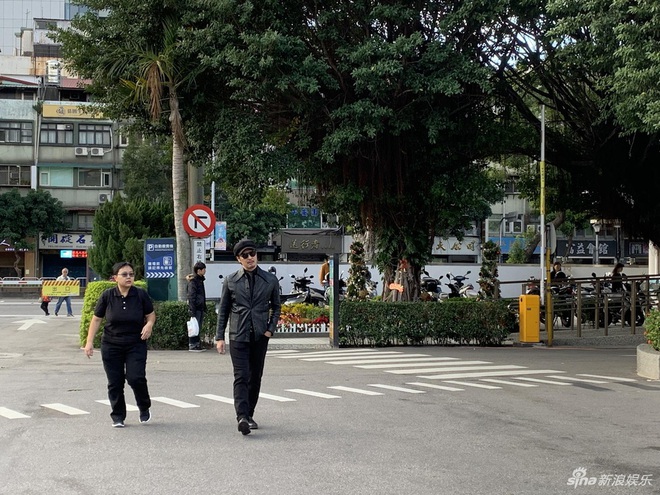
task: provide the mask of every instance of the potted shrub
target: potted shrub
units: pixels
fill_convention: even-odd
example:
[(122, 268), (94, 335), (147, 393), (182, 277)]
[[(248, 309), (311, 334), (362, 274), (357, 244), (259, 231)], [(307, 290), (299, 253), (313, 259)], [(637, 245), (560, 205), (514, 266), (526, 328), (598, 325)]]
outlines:
[(654, 309), (649, 312), (644, 324), (645, 332), (645, 336), (647, 340), (647, 344), (640, 344), (637, 348), (637, 373), (641, 376), (652, 379), (660, 380), (660, 311)]

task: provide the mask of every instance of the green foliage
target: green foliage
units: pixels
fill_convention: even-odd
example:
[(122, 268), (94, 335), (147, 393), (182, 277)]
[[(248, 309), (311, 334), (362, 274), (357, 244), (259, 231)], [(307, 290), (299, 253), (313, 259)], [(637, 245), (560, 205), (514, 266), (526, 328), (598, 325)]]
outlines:
[[(516, 236), (516, 237), (509, 250), (508, 256), (506, 260), (506, 264), (522, 264), (528, 262), (526, 258), (526, 252), (525, 248), (527, 243), (527, 236), (530, 235), (528, 232), (524, 237), (522, 236)], [(531, 234), (533, 237), (533, 232)]]
[[(156, 321), (149, 344), (152, 349), (188, 349), (188, 340), (186, 323), (189, 318), (189, 312), (187, 303), (182, 301), (167, 301), (169, 302), (154, 303), (154, 310), (156, 314)], [(86, 289), (81, 316), (80, 333), (80, 345), (85, 346), (89, 327), (98, 299), (106, 289), (115, 287), (117, 283), (110, 281), (90, 282)], [(202, 342), (213, 343), (216, 332), (217, 318), (214, 303), (208, 302), (202, 330), (200, 328), (200, 338)], [(94, 346), (99, 348), (101, 341), (105, 320), (103, 320), (95, 338)], [(147, 290), (146, 281), (136, 281), (134, 286)]]
[(482, 265), (479, 274), (480, 278), (478, 282), (480, 286), (479, 295), (481, 299), (499, 299), (499, 293), (498, 272), (497, 265), (500, 254), (500, 249), (498, 245), (492, 241), (486, 241), (482, 247)]
[(23, 197), (15, 187), (8, 192), (0, 195), (0, 237), (11, 243), (13, 247), (30, 249), (34, 247), (35, 241), (41, 233), (44, 237), (66, 230), (67, 226), (65, 222), (66, 212), (63, 207), (62, 202), (52, 197), (48, 191), (31, 189)]
[(342, 346), (376, 346), (433, 344), (440, 345), (479, 345), (483, 346), (500, 345), (508, 336), (514, 324), (513, 317), (502, 301), (479, 301), (464, 299), (457, 299), (435, 304), (420, 302), (395, 303), (351, 301), (344, 301), (340, 307), (339, 341)]
[(94, 246), (88, 251), (89, 263), (93, 270), (104, 278), (109, 278), (112, 273), (112, 266), (119, 261), (128, 261), (132, 263), (135, 269), (136, 277), (142, 277), (144, 273), (144, 240), (148, 238), (173, 237), (173, 226), (174, 222), (171, 202), (161, 199), (151, 199), (144, 198), (132, 200), (125, 200), (118, 194), (111, 202), (106, 203), (99, 208), (95, 216), (92, 234), (94, 241)]
[(137, 135), (132, 134), (127, 148), (122, 156), (122, 168), (124, 180), (124, 192), (128, 200), (139, 199), (160, 200), (171, 201), (172, 195), (172, 158), (171, 139), (155, 136), (145, 140), (139, 139)]
[(647, 341), (656, 351), (660, 351), (660, 311), (656, 309), (652, 309), (648, 314), (645, 320), (644, 324), (645, 332), (644, 334), (647, 339)]
[(245, 238), (252, 238), (255, 242), (265, 244), (269, 238), (269, 234), (276, 232), (285, 226), (287, 209), (286, 196), (282, 192), (274, 188), (269, 190), (262, 204), (257, 206), (239, 206), (233, 205), (225, 198), (220, 195), (216, 210), (216, 214), (219, 219), (227, 222), (227, 235), (228, 245), (232, 245), (239, 240)]

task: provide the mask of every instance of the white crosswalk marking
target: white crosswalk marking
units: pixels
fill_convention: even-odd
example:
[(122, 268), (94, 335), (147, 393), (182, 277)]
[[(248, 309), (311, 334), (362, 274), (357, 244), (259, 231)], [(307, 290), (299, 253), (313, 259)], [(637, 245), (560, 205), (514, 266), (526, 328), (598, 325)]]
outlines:
[(283, 359), (293, 359), (303, 357), (321, 357), (325, 356), (330, 357), (338, 357), (350, 355), (360, 354), (373, 354), (379, 352), (373, 349), (346, 349), (348, 350), (334, 351), (323, 351), (304, 353), (299, 354), (295, 355), (282, 355), (274, 356)]
[[(373, 354), (357, 354), (349, 356), (339, 356), (332, 357), (332, 361), (335, 362), (349, 361), (358, 357), (364, 360), (378, 359), (382, 356), (388, 356), (396, 355), (400, 356), (403, 354), (400, 352), (393, 351), (391, 352), (382, 352), (377, 355)], [(300, 358), (301, 361), (307, 361), (311, 362), (322, 361), (328, 361), (330, 358), (323, 356), (325, 357), (320, 357)]]
[[(139, 409), (136, 405), (126, 404), (126, 410), (129, 411), (139, 411)], [(103, 400), (96, 400), (97, 403), (103, 404), (109, 406), (110, 406), (110, 402), (107, 398)]]
[(484, 365), (482, 366), (461, 366), (453, 367), (450, 369), (446, 367), (422, 368), (401, 370), (385, 370), (386, 373), (399, 374), (409, 374), (434, 373), (448, 371), (456, 372), (459, 371), (477, 371), (500, 370), (522, 369), (526, 367), (522, 366), (516, 365)]
[(225, 397), (212, 394), (198, 394), (195, 396), (202, 398), (219, 402), (221, 402), (229, 404), (234, 404), (234, 402), (233, 398)]
[(297, 350), (270, 350), (267, 352), (267, 356), (277, 355), (288, 354), (295, 354), (301, 352)]
[(286, 389), (286, 391), (294, 393), (316, 397), (326, 399), (339, 399), (343, 397), (334, 395), (318, 392), (300, 389)]
[(554, 370), (533, 370), (524, 369), (520, 370), (488, 371), (480, 372), (458, 373), (449, 373), (437, 375), (427, 375), (419, 376), (420, 378), (449, 380), (452, 379), (475, 378), (486, 377), (511, 376), (533, 374), (540, 374), (563, 373), (562, 371)]
[(623, 382), (637, 382), (637, 380), (628, 378), (617, 377), (607, 376), (588, 374), (578, 374), (578, 376), (585, 376), (585, 377), (605, 379), (607, 380)]
[(430, 383), (418, 382), (408, 382), (407, 385), (413, 385), (423, 387), (447, 391), (464, 391), (464, 389), (455, 387), (439, 385)]
[(187, 408), (197, 408), (201, 406), (165, 397), (152, 397), (151, 400), (154, 401), (170, 405), (177, 407), (186, 409)]
[[(378, 369), (395, 368), (418, 367), (436, 366), (440, 365), (445, 366), (451, 366), (474, 365), (479, 364), (481, 365), (492, 364), (492, 362), (482, 361), (458, 361), (438, 363), (439, 362), (428, 362), (416, 362), (408, 363), (409, 362), (398, 363), (374, 364), (355, 366), (356, 368), (365, 369)], [(409, 361), (415, 361), (414, 359)]]
[(328, 364), (333, 364), (340, 365), (344, 364), (348, 365), (377, 363), (390, 363), (427, 361), (431, 362), (435, 362), (439, 361), (443, 362), (453, 360), (458, 361), (458, 358), (448, 358), (444, 357), (436, 358), (421, 354), (409, 354), (409, 355), (393, 357), (389, 356), (382, 357), (376, 356), (369, 356), (366, 358), (358, 359), (354, 359), (354, 356), (350, 358), (342, 358), (342, 360), (330, 360), (325, 362)]
[(483, 384), (471, 382), (466, 382), (454, 380), (447, 380), (443, 383), (448, 383), (456, 385), (460, 385), (462, 386), (480, 388), (492, 390), (501, 390), (501, 387)]
[(30, 418), (30, 416), (21, 413), (4, 407), (0, 407), (0, 416), (4, 417), (8, 419), (19, 419)]
[(40, 406), (50, 409), (69, 415), (79, 415), (90, 414), (89, 412), (85, 411), (69, 406), (59, 403), (52, 403), (50, 404), (43, 404)]
[(506, 380), (489, 378), (484, 378), (480, 380), (483, 381), (491, 383), (496, 383), (500, 384), (517, 386), (522, 387), (538, 387), (538, 385), (536, 385), (528, 383), (519, 383)]
[(418, 394), (422, 394), (427, 392), (423, 391), (401, 387), (387, 385), (381, 384), (369, 384), (368, 386), (386, 389), (389, 390), (398, 391), (407, 393)]
[(354, 388), (342, 386), (331, 386), (327, 388), (338, 390), (356, 393), (366, 395), (375, 396), (379, 395), (383, 395), (382, 393), (368, 390)]
[(609, 383), (605, 381), (589, 379), (577, 378), (565, 376), (550, 375), (547, 377), (562, 380), (577, 382), (589, 383), (596, 384), (604, 384)]
[(528, 381), (530, 382), (539, 383), (557, 385), (566, 385), (570, 386), (571, 384), (572, 383), (561, 382), (541, 379), (529, 377), (513, 377), (514, 379), (519, 380)]
[(296, 399), (278, 396), (264, 393), (260, 393), (259, 396), (261, 398), (272, 400), (280, 402), (291, 402), (296, 401)]

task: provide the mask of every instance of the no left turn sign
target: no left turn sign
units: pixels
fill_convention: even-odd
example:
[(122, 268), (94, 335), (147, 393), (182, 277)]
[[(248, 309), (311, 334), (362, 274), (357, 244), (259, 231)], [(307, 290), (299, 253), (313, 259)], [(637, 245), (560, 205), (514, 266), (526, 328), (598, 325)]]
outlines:
[(190, 236), (203, 238), (209, 236), (214, 229), (215, 225), (215, 217), (213, 212), (211, 209), (204, 205), (197, 204), (190, 207), (184, 212), (183, 223), (184, 228)]

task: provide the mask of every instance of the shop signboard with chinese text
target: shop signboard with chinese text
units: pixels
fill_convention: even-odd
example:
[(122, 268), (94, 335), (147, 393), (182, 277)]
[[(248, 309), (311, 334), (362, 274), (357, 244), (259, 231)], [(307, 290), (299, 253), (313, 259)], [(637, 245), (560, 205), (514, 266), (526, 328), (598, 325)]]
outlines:
[(321, 229), (321, 213), (318, 208), (305, 206), (296, 206), (291, 209), (287, 215), (287, 227), (291, 229), (296, 228), (317, 229)]
[(150, 279), (163, 279), (175, 277), (176, 271), (175, 242), (175, 238), (159, 238), (155, 239), (145, 239), (144, 258), (145, 278)]
[(60, 250), (64, 249), (75, 250), (86, 250), (93, 246), (92, 238), (91, 234), (73, 233), (54, 233), (54, 234), (45, 238), (39, 238), (39, 249), (53, 249)]
[(281, 231), (281, 253), (288, 253), (313, 254), (327, 254), (342, 253), (342, 233), (341, 229), (285, 229)]

